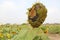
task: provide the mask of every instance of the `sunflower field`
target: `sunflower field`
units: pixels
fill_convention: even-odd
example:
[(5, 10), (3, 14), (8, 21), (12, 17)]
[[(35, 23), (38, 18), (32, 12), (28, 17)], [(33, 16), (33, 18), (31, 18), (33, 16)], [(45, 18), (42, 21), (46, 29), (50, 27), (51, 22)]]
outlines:
[(11, 25), (12, 24), (5, 24), (3, 25), (4, 24), (0, 25), (0, 40), (50, 40), (48, 36), (47, 35), (48, 33), (59, 34), (60, 34), (60, 25), (43, 25), (38, 28), (34, 28), (34, 29), (28, 24), (23, 24), (19, 25), (15, 24)]

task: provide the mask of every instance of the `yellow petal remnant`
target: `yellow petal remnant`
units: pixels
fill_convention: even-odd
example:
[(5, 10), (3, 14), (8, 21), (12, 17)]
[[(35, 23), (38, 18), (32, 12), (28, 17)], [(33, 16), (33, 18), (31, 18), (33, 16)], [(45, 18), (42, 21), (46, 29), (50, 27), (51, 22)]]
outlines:
[(47, 34), (48, 32), (48, 28), (43, 32)]
[(11, 36), (8, 32), (6, 35), (9, 40), (11, 37)]
[(3, 38), (3, 34), (1, 32), (0, 34), (0, 38)]
[(16, 32), (11, 32), (12, 34), (16, 34)]

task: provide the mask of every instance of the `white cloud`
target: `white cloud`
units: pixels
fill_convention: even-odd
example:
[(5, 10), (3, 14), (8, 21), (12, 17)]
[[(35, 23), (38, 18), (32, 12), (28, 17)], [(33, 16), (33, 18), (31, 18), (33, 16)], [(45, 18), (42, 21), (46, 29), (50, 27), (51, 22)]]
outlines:
[[(25, 19), (27, 19), (25, 15), (27, 14), (23, 14), (26, 12), (21, 8), (18, 8), (13, 2), (9, 1), (5, 1), (1, 4), (0, 5), (0, 23), (23, 23), (23, 22), (27, 20)], [(21, 7), (22, 7), (22, 6), (21, 5)]]
[[(33, 3), (34, 4), (36, 2), (36, 0), (28, 0), (27, 2), (26, 0), (23, 1), (23, 0), (21, 0), (19, 1), (19, 0), (16, 1), (16, 0), (15, 1), (12, 1), (12, 0), (5, 0), (5, 1), (3, 1), (0, 3), (0, 23), (23, 23), (27, 21), (26, 9), (27, 10), (27, 8), (31, 7)], [(55, 1), (53, 1), (53, 2), (52, 1), (47, 1), (47, 2), (43, 0), (42, 3), (44, 3), (47, 6), (47, 9), (48, 9), (47, 18), (46, 18), (45, 23), (49, 22), (48, 23), (54, 23), (55, 22), (59, 23), (60, 22), (60, 18), (59, 17), (60, 17), (60, 11), (59, 11), (60, 9), (58, 8), (58, 6), (56, 6), (57, 4), (55, 3)], [(52, 2), (52, 3), (51, 2)], [(55, 4), (56, 4), (56, 5)]]
[(60, 13), (58, 8), (56, 7), (49, 7), (48, 10), (47, 17), (45, 21), (45, 23), (60, 23), (60, 19), (59, 16), (60, 18)]

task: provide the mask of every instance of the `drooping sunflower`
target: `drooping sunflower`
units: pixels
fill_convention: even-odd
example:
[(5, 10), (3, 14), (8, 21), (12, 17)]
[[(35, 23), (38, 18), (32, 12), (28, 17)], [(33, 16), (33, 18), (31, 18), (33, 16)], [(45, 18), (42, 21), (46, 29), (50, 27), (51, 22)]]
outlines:
[(35, 3), (28, 11), (28, 19), (29, 25), (30, 23), (32, 27), (35, 28), (39, 27), (44, 21), (47, 16), (47, 10), (45, 6), (41, 3)]

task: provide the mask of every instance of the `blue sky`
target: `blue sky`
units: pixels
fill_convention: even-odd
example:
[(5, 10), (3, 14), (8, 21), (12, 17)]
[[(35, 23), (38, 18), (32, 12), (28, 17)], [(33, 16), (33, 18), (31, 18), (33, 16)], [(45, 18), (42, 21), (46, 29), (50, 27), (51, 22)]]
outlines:
[[(27, 21), (27, 14), (26, 13), (28, 8), (30, 8), (35, 2), (36, 4), (36, 0), (0, 0), (0, 24), (3, 23), (1, 24), (9, 23), (13, 24), (16, 23), (19, 24), (28, 22)], [(38, 0), (45, 5), (48, 11), (47, 16), (47, 17), (44, 23), (60, 23), (60, 7), (59, 3), (60, 5), (60, 0)]]

